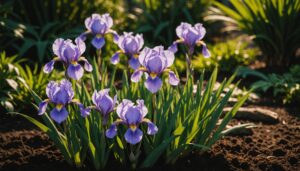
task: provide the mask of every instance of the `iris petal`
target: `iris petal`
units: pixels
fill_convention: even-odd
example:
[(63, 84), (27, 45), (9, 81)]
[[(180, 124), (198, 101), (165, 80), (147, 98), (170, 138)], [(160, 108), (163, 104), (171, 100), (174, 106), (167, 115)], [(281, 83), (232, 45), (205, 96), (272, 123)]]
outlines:
[(48, 101), (44, 101), (39, 104), (39, 108), (38, 115), (41, 115), (45, 113), (46, 112), (47, 104), (48, 106)]
[(178, 85), (179, 81), (179, 80), (176, 75), (173, 71), (170, 71), (169, 74), (169, 82), (170, 84), (175, 86)]
[(155, 93), (161, 88), (162, 84), (162, 80), (158, 77), (157, 77), (153, 79), (149, 76), (146, 81), (145, 83), (145, 87), (152, 93)]
[(117, 65), (115, 64), (119, 63), (120, 59), (119, 54), (119, 52), (116, 52), (111, 58), (110, 60), (112, 64)]
[(53, 60), (52, 60), (46, 64), (43, 69), (44, 73), (49, 73), (54, 69), (54, 65), (55, 61)]
[(205, 58), (207, 58), (211, 56), (210, 52), (208, 51), (210, 50), (208, 50), (206, 45), (203, 45), (202, 49), (202, 53)]
[(129, 143), (133, 145), (134, 145), (138, 143), (142, 140), (143, 134), (143, 132), (138, 128), (134, 131), (130, 130), (132, 129), (127, 129), (126, 133), (125, 134), (125, 140)]
[(110, 138), (114, 138), (116, 136), (117, 132), (117, 125), (113, 124), (108, 128), (110, 129), (106, 130), (106, 137)]
[(158, 128), (157, 127), (154, 123), (150, 122), (146, 123), (148, 124), (147, 134), (149, 135), (153, 135), (157, 133), (158, 132)]
[(133, 57), (132, 56), (128, 62), (129, 62), (129, 65), (132, 69), (137, 70), (138, 69), (140, 65), (139, 60)]
[(77, 80), (78, 80), (83, 76), (83, 72), (84, 72), (82, 67), (78, 64), (72, 65), (74, 64), (70, 64), (67, 70), (67, 75), (71, 78)]
[(131, 81), (134, 82), (138, 82), (141, 78), (143, 74), (143, 71), (137, 70), (131, 75)]
[(92, 40), (92, 44), (96, 49), (100, 49), (104, 46), (105, 42), (105, 39), (103, 37), (99, 38), (98, 37), (94, 37)]
[(141, 112), (137, 107), (129, 107), (125, 114), (126, 121), (128, 125), (136, 125), (142, 121), (143, 114)]
[(61, 123), (65, 120), (66, 120), (67, 116), (68, 116), (68, 112), (64, 106), (59, 112), (55, 107), (50, 113), (50, 115), (53, 120), (60, 124)]

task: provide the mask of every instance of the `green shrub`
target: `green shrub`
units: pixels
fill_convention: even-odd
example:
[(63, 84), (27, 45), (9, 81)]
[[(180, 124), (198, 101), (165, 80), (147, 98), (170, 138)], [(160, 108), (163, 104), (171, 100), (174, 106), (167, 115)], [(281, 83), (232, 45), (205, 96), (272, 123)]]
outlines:
[(239, 74), (243, 77), (249, 76), (249, 75), (257, 77), (261, 79), (257, 81), (251, 85), (252, 88), (259, 92), (265, 92), (271, 89), (273, 97), (278, 97), (279, 101), (285, 104), (290, 104), (294, 103), (299, 102), (300, 98), (300, 65), (295, 65), (290, 68), (289, 72), (285, 73), (281, 75), (272, 73), (273, 74), (267, 74), (244, 67), (239, 68)]
[(263, 53), (266, 58), (267, 64), (271, 66), (273, 65), (282, 66), (286, 65), (288, 66), (294, 63), (296, 56), (296, 52), (300, 45), (300, 0), (243, 0), (245, 1), (237, 0), (230, 0), (233, 9), (216, 1), (215, 4), (221, 11), (214, 9), (215, 13), (207, 17), (208, 20), (221, 20), (233, 23), (237, 25), (239, 29), (253, 37), (255, 42)]

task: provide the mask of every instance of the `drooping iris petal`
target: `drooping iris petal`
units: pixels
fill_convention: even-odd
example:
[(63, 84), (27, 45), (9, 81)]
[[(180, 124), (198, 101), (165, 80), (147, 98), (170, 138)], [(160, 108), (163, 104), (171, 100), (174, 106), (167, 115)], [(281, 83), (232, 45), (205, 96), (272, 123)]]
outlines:
[(131, 75), (131, 81), (134, 82), (138, 82), (141, 78), (143, 74), (143, 71), (137, 70)]
[(147, 80), (145, 82), (145, 86), (151, 93), (155, 93), (160, 89), (162, 85), (162, 81), (159, 77), (151, 78), (151, 76), (148, 76)]
[(177, 77), (175, 73), (172, 71), (170, 71), (169, 74), (169, 82), (170, 84), (175, 86), (178, 85), (179, 81), (180, 81)]
[(125, 140), (129, 143), (133, 145), (134, 145), (138, 143), (142, 140), (143, 134), (143, 132), (138, 128), (134, 131), (130, 130), (132, 129), (127, 129), (126, 133), (125, 134)]
[(105, 39), (103, 37), (97, 38), (99, 37), (94, 37), (92, 40), (92, 44), (96, 49), (100, 49), (104, 46), (105, 42)]
[(41, 115), (45, 113), (46, 112), (47, 104), (48, 106), (48, 101), (44, 101), (39, 104), (39, 108), (38, 115)]
[(51, 72), (54, 68), (54, 64), (55, 62), (56, 61), (52, 60), (46, 64), (43, 69), (44, 73), (48, 73), (47, 74)]
[(87, 72), (91, 72), (93, 69), (92, 65), (90, 64), (86, 58), (82, 57), (81, 56), (80, 61), (83, 61), (84, 63), (84, 68)]
[(157, 127), (154, 123), (150, 122), (146, 123), (148, 124), (147, 134), (149, 135), (153, 135), (157, 133), (158, 132), (158, 128)]
[(78, 105), (80, 109), (81, 115), (82, 117), (86, 117), (86, 116), (90, 115), (91, 109), (89, 108), (85, 108), (83, 104), (79, 103), (78, 104)]
[(58, 108), (54, 108), (50, 113), (51, 118), (55, 121), (60, 124), (61, 123), (66, 120), (67, 116), (68, 116), (68, 112), (64, 106), (59, 112), (57, 109)]
[(106, 130), (106, 137), (110, 138), (114, 138), (116, 136), (117, 132), (117, 126), (114, 124), (113, 124), (108, 128), (110, 129)]
[(78, 64), (70, 64), (67, 70), (67, 75), (71, 78), (77, 80), (78, 80), (82, 77), (84, 72), (82, 67)]
[(139, 59), (137, 59), (133, 57), (131, 57), (128, 62), (129, 62), (129, 65), (132, 69), (137, 70), (139, 68), (140, 64), (138, 60)]
[(114, 54), (113, 55), (110, 60), (112, 64), (117, 65), (115, 64), (119, 63), (120, 59), (119, 54), (121, 53), (117, 52)]
[(203, 45), (202, 49), (202, 53), (205, 58), (207, 58), (211, 56), (210, 52), (209, 51), (206, 46), (207, 45)]
[(142, 114), (138, 108), (134, 107), (129, 107), (125, 114), (125, 116), (126, 122), (130, 125), (137, 125), (140, 121), (141, 123), (142, 115)]
[(176, 53), (178, 50), (177, 43), (175, 42), (173, 42), (171, 46), (168, 47), (168, 50), (174, 53)]

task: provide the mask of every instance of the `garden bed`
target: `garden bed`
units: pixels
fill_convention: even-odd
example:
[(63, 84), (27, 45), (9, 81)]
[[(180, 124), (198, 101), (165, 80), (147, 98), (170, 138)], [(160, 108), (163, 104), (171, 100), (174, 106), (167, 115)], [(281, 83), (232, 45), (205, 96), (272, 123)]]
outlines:
[[(300, 169), (300, 120), (296, 115), (300, 113), (290, 108), (278, 107), (258, 106), (278, 113), (279, 117), (279, 122), (274, 124), (259, 122), (253, 122), (258, 126), (241, 135), (234, 135), (228, 136), (216, 143), (209, 152), (202, 154), (196, 151), (181, 159), (173, 166), (164, 166), (157, 164), (154, 170), (193, 170), (201, 168), (203, 170), (296, 170)], [(56, 149), (47, 135), (38, 130), (27, 121), (23, 120), (18, 117), (5, 116), (0, 122), (0, 170), (28, 170), (32, 171), (39, 170), (54, 170), (58, 171), (63, 170), (72, 170), (74, 169), (65, 162), (60, 152)], [(108, 165), (108, 170), (125, 170), (111, 160)], [(229, 125), (252, 122), (251, 120), (241, 120), (233, 119)], [(93, 164), (86, 164), (83, 170), (93, 170)], [(250, 107), (258, 107), (257, 105), (253, 106)]]

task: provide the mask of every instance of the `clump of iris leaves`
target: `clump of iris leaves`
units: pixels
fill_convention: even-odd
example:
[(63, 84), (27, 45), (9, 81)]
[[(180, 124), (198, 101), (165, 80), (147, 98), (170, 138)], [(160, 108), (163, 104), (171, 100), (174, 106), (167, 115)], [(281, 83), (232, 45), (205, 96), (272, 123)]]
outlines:
[[(232, 110), (223, 115), (223, 109), (227, 104), (232, 94), (238, 83), (234, 87), (230, 86), (234, 79), (234, 75), (228, 79), (224, 79), (219, 87), (215, 89), (215, 85), (217, 78), (217, 68), (213, 71), (209, 80), (204, 82), (204, 72), (201, 73), (199, 78), (195, 78), (190, 73), (185, 83), (175, 87), (165, 83), (158, 92), (153, 94), (145, 88), (143, 82), (134, 83), (129, 81), (128, 70), (123, 71), (121, 88), (115, 88), (115, 79), (116, 69), (112, 72), (108, 72), (106, 63), (104, 62), (99, 66), (98, 59), (94, 58), (92, 62), (93, 71), (87, 75), (88, 80), (72, 81), (72, 85), (75, 95), (73, 96), (86, 106), (92, 106), (91, 92), (109, 88), (111, 94), (118, 96), (118, 99), (130, 99), (132, 102), (142, 98), (148, 110), (147, 118), (152, 118), (154, 123), (158, 128), (158, 132), (154, 135), (149, 135), (145, 134), (141, 142), (135, 145), (130, 144), (126, 142), (123, 136), (126, 130), (124, 127), (119, 127), (117, 136), (112, 139), (106, 138), (105, 133), (111, 123), (118, 118), (115, 110), (110, 114), (108, 120), (108, 125), (102, 124), (103, 120), (102, 116), (93, 109), (88, 117), (81, 117), (79, 106), (66, 106), (69, 114), (66, 120), (61, 124), (55, 123), (49, 116), (49, 110), (45, 114), (40, 116), (42, 121), (33, 118), (28, 115), (17, 113), (30, 121), (37, 126), (49, 136), (60, 151), (68, 163), (77, 167), (82, 167), (86, 161), (92, 162), (97, 170), (105, 168), (109, 158), (113, 158), (122, 165), (141, 168), (150, 167), (156, 164), (158, 160), (163, 161), (167, 164), (172, 164), (176, 162), (178, 158), (188, 154), (193, 150), (199, 150), (203, 151), (208, 150), (218, 140), (231, 131), (241, 127), (241, 125), (227, 129), (226, 126), (238, 110), (248, 97), (249, 93), (239, 99), (237, 103), (233, 106)], [(29, 89), (34, 99), (36, 104), (42, 103), (42, 99), (38, 94)], [(147, 127), (142, 125), (140, 128), (143, 132), (147, 132)], [(228, 87), (231, 90), (223, 94)]]

